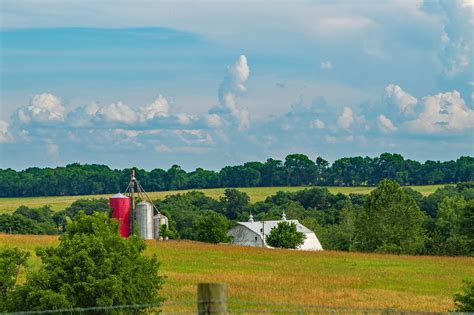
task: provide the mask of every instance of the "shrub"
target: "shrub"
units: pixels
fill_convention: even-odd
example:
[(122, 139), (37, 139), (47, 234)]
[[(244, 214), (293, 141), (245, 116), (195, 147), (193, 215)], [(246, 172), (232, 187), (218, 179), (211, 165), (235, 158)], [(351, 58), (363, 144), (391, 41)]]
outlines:
[(273, 247), (285, 248), (290, 249), (295, 249), (303, 243), (305, 239), (304, 233), (297, 231), (297, 227), (295, 223), (284, 222), (280, 222), (277, 226), (272, 229), (266, 239), (266, 243)]

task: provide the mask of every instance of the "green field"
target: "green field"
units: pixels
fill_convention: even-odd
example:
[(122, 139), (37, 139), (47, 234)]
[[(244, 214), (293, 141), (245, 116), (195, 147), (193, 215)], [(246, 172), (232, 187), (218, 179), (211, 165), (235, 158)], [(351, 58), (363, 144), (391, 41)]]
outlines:
[[(325, 251), (321, 252), (306, 252), (286, 250), (264, 249), (226, 245), (215, 245), (186, 241), (148, 241), (147, 254), (155, 253), (162, 263), (161, 272), (168, 277), (162, 293), (168, 300), (164, 310), (168, 312), (192, 311), (195, 307), (196, 295), (196, 284), (200, 282), (226, 282), (229, 287), (229, 299), (234, 307), (245, 307), (253, 303), (260, 304), (267, 303), (313, 305), (352, 308), (386, 308), (425, 311), (446, 311), (453, 307), (452, 295), (460, 290), (463, 279), (474, 278), (474, 258), (460, 257), (428, 257), (351, 253)], [(57, 236), (0, 235), (0, 246), (9, 245), (32, 251), (36, 246), (57, 245)], [(37, 268), (40, 261), (34, 256), (30, 261), (30, 268)], [(175, 307), (171, 302), (180, 302)], [(256, 306), (259, 310), (264, 306)]]
[[(105, 195), (64, 196), (46, 197), (32, 197), (10, 198), (0, 198), (0, 213), (8, 213), (12, 212), (20, 206), (23, 205), (31, 207), (39, 207), (45, 205), (50, 205), (54, 211), (63, 210), (76, 200), (83, 198), (98, 198), (102, 197), (107, 198), (113, 194), (107, 194)], [(308, 187), (252, 187), (250, 188), (237, 188), (249, 195), (252, 202), (262, 201), (267, 197), (274, 194), (278, 191), (295, 191), (307, 188)], [(356, 193), (367, 194), (375, 187), (326, 187), (333, 193), (341, 193), (345, 194)], [(152, 192), (148, 193), (151, 199), (162, 199), (168, 195), (172, 195), (180, 193), (185, 193), (193, 190), (181, 190), (179, 191), (170, 191)], [(425, 186), (409, 186), (425, 195), (431, 194), (438, 188), (445, 185), (429, 185)], [(198, 189), (195, 191), (200, 191), (213, 198), (218, 198), (223, 195), (225, 188), (218, 188), (214, 189)]]

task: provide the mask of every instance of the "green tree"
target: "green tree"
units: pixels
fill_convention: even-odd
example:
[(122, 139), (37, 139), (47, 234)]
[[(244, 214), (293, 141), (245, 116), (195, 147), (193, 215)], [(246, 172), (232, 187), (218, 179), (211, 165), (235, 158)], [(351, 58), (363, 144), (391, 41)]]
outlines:
[(474, 312), (474, 281), (466, 281), (465, 279), (464, 283), (463, 292), (454, 295), (454, 301), (455, 307), (454, 312)]
[(291, 249), (295, 249), (303, 243), (305, 239), (304, 233), (297, 231), (297, 227), (295, 223), (289, 222), (280, 222), (277, 226), (272, 229), (266, 238), (266, 243), (270, 246), (274, 247)]
[(87, 215), (91, 215), (95, 212), (99, 212), (108, 213), (110, 209), (108, 200), (104, 198), (94, 198), (90, 199), (79, 199), (73, 202), (70, 206), (65, 209), (66, 214), (72, 219), (76, 217), (81, 210)]
[(220, 198), (220, 201), (223, 211), (227, 218), (232, 220), (237, 218), (239, 215), (245, 211), (249, 204), (250, 199), (248, 195), (244, 192), (242, 192), (236, 189), (226, 189), (224, 192), (224, 196)]
[(37, 255), (43, 260), (39, 270), (28, 274), (25, 284), (16, 288), (12, 294), (10, 311), (21, 311), (84, 307), (141, 304), (159, 304), (164, 300), (158, 296), (158, 291), (162, 286), (164, 279), (158, 273), (159, 263), (155, 257), (147, 257), (143, 255), (146, 243), (137, 237), (121, 238), (118, 232), (118, 223), (101, 213), (96, 213), (90, 216), (82, 214), (78, 215), (75, 221), (69, 224), (66, 232), (61, 235), (59, 246), (46, 248), (37, 250)]
[(14, 289), (17, 282), (18, 275), (21, 267), (26, 265), (27, 259), (29, 257), (29, 253), (20, 250), (16, 248), (3, 247), (5, 248), (0, 249), (0, 271), (1, 269), (0, 278), (0, 311), (7, 311), (7, 305), (11, 303), (8, 299), (11, 293)]
[(369, 196), (366, 201), (363, 212), (356, 221), (356, 227), (354, 245), (353, 249), (370, 252), (376, 251), (381, 252), (401, 253), (414, 254), (422, 251), (424, 244), (424, 233), (423, 224), (425, 220), (425, 216), (420, 210), (414, 199), (408, 195), (403, 190), (396, 182), (389, 180), (384, 180), (378, 186)]
[(459, 196), (453, 197), (445, 197), (438, 205), (437, 215), (434, 221), (434, 227), (432, 233), (431, 245), (433, 253), (439, 255), (464, 255), (469, 254), (469, 239), (461, 234), (461, 223), (466, 206), (466, 203), (463, 197)]
[(349, 251), (351, 245), (353, 241), (355, 229), (355, 215), (353, 207), (350, 202), (346, 202), (346, 204), (341, 211), (341, 219), (339, 223), (330, 225), (322, 229), (323, 231), (322, 235), (318, 234), (319, 239), (322, 244), (324, 249), (333, 250), (338, 250)]
[(199, 241), (211, 243), (215, 243), (228, 242), (229, 238), (227, 234), (229, 227), (229, 223), (227, 219), (222, 215), (213, 211), (207, 211), (200, 216), (195, 223), (194, 232), (195, 239)]
[(317, 168), (315, 162), (309, 159), (307, 155), (301, 154), (289, 154), (285, 159), (284, 165), (287, 173), (287, 184), (293, 186), (306, 185), (315, 184), (317, 177)]
[(460, 222), (460, 229), (459, 231), (461, 236), (467, 240), (467, 247), (469, 255), (474, 255), (474, 200), (470, 200), (472, 201), (467, 202), (461, 213)]

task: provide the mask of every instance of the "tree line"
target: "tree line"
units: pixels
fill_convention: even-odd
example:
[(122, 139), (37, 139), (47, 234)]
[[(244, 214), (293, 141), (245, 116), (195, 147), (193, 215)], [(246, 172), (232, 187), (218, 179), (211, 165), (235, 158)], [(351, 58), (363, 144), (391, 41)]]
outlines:
[[(264, 162), (248, 162), (242, 165), (224, 167), (220, 171), (206, 170), (201, 167), (188, 173), (177, 164), (166, 170), (157, 168), (150, 171), (137, 168), (136, 173), (143, 187), (148, 191), (157, 191), (227, 187), (304, 186), (318, 185), (323, 186), (372, 186), (384, 179), (391, 179), (402, 185), (414, 185), (445, 184), (470, 181), (474, 181), (474, 157), (463, 156), (454, 161), (427, 161), (423, 163), (405, 158), (399, 154), (384, 153), (377, 157), (344, 157), (331, 164), (320, 156), (313, 160), (303, 154), (290, 154), (284, 160), (268, 159)], [(124, 190), (129, 180), (130, 169), (112, 169), (105, 165), (83, 165), (75, 163), (64, 167), (48, 168), (30, 168), (20, 171), (10, 169), (0, 169), (0, 197), (81, 195), (115, 193)]]
[[(169, 218), (169, 227), (163, 234), (172, 239), (186, 239), (215, 243), (231, 241), (226, 232), (239, 221), (247, 221), (251, 213), (255, 220), (279, 220), (284, 212), (288, 219), (296, 219), (316, 233), (324, 249), (338, 250), (406, 254), (439, 255), (474, 255), (474, 182), (461, 183), (438, 188), (435, 192), (427, 196), (407, 187), (401, 187), (396, 181), (384, 180), (369, 195), (359, 194), (333, 194), (326, 188), (312, 187), (293, 192), (278, 192), (262, 201), (251, 204), (249, 195), (236, 189), (226, 189), (224, 195), (218, 199), (211, 198), (200, 192), (195, 191), (169, 196), (155, 202), (161, 212)], [(54, 212), (48, 207), (36, 208), (20, 207), (12, 214), (0, 214), (0, 232), (20, 234), (58, 234), (68, 230), (69, 222), (74, 222), (79, 214), (91, 215), (97, 212), (106, 213), (110, 211), (106, 199), (79, 199), (62, 211)]]

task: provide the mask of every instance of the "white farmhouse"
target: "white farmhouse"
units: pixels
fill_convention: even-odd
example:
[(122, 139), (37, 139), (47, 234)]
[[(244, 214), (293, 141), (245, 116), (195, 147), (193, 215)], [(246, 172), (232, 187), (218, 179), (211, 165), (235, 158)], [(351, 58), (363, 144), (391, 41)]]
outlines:
[(232, 243), (237, 245), (259, 247), (264, 247), (271, 248), (266, 242), (266, 238), (272, 229), (277, 226), (281, 222), (287, 222), (296, 224), (297, 231), (304, 233), (305, 237), (304, 243), (297, 248), (300, 250), (311, 250), (318, 251), (323, 249), (318, 239), (313, 231), (304, 226), (297, 220), (287, 220), (284, 213), (281, 220), (259, 221), (254, 221), (251, 214), (248, 222), (237, 222), (237, 225), (232, 228), (228, 231), (228, 236), (232, 236)]

